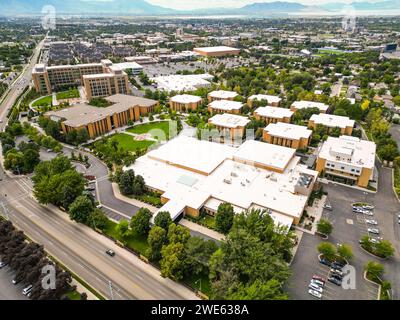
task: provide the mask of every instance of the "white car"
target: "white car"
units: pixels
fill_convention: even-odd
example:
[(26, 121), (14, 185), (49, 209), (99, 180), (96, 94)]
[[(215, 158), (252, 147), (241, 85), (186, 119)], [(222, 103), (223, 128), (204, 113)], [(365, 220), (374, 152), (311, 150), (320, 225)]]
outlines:
[(378, 234), (380, 233), (379, 230), (380, 229), (374, 228), (368, 228), (368, 230), (367, 230), (369, 233)]
[(368, 224), (373, 225), (378, 225), (378, 222), (376, 220), (367, 219), (364, 221)]
[(308, 292), (308, 293), (316, 298), (320, 299), (322, 298), (322, 294), (314, 290), (310, 289)]
[(365, 211), (364, 214), (368, 216), (373, 216), (374, 215), (373, 212), (369, 211)]
[(319, 286), (311, 282), (309, 285), (309, 289), (311, 289), (320, 293), (324, 292), (323, 291), (323, 289)]

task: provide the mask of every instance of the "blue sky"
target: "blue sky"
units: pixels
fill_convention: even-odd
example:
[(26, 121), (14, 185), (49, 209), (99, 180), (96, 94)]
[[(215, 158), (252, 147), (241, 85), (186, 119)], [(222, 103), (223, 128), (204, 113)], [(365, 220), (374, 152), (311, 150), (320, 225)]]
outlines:
[[(275, 0), (147, 0), (147, 2), (158, 5), (170, 8), (179, 9), (207, 8), (214, 7), (240, 7), (251, 3), (260, 2), (272, 2)], [(309, 5), (316, 4), (328, 3), (332, 2), (349, 3), (353, 2), (353, 0), (297, 0), (281, 0), (279, 1), (296, 2), (301, 3)], [(355, 0), (358, 2), (379, 2), (383, 0)]]

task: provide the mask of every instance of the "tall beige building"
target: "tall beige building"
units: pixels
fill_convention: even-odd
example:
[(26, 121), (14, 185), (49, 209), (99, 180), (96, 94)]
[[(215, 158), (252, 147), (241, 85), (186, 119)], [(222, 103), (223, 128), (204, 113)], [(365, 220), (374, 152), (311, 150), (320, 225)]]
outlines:
[(113, 65), (110, 60), (102, 60), (101, 63), (81, 64), (75, 65), (47, 66), (43, 64), (37, 64), (32, 72), (32, 76), (36, 91), (45, 94), (50, 94), (54, 91), (58, 91), (70, 87), (84, 86), (87, 96), (89, 100), (95, 97), (103, 97), (115, 94), (130, 94), (129, 80), (127, 75), (124, 71)]

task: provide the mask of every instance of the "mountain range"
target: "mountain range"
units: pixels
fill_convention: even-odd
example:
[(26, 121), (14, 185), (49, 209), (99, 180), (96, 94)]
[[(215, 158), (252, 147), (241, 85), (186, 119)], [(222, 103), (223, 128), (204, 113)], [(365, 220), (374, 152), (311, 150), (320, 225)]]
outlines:
[(92, 14), (115, 15), (134, 15), (138, 16), (155, 15), (172, 15), (187, 14), (191, 15), (202, 14), (222, 14), (253, 15), (264, 16), (279, 13), (295, 13), (318, 11), (333, 12), (341, 12), (345, 6), (352, 6), (355, 10), (364, 11), (391, 10), (399, 10), (400, 6), (400, 0), (389, 0), (378, 2), (354, 2), (350, 4), (341, 3), (339, 2), (309, 6), (294, 2), (275, 1), (273, 2), (256, 2), (240, 8), (215, 8), (186, 11), (182, 11), (150, 4), (144, 0), (0, 0), (0, 15), (34, 15), (41, 14), (43, 7), (47, 5), (54, 6), (58, 14)]

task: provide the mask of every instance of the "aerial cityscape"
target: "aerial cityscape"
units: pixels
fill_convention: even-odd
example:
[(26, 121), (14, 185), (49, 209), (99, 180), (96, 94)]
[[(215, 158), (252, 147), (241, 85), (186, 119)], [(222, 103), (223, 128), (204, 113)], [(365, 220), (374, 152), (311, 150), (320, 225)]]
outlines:
[[(147, 315), (171, 315), (181, 318), (195, 312), (171, 301), (190, 301), (214, 307), (208, 314), (244, 317), (256, 311), (237, 301), (304, 300), (400, 300), (400, 85), (400, 1), (390, 1), (240, 1), (88, 0), (36, 0), (0, 1), (0, 236), (0, 300), (148, 300), (154, 302)], [(196, 314), (207, 314), (208, 309), (198, 309)]]

